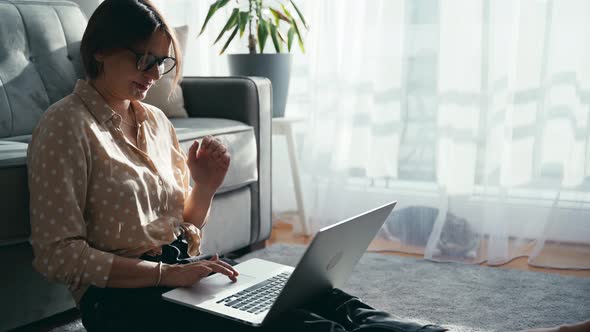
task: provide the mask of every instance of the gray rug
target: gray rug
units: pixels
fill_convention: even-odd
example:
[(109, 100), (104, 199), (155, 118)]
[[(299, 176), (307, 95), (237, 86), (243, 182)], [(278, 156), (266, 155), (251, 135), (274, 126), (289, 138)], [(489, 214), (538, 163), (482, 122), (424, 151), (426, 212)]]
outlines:
[[(513, 331), (522, 329), (557, 325), (582, 321), (590, 319), (590, 278), (581, 278), (542, 273), (502, 269), (454, 263), (438, 263), (410, 258), (373, 253), (366, 253), (361, 259), (343, 289), (351, 294), (356, 295), (375, 308), (392, 313), (398, 317), (423, 322), (430, 322), (445, 326), (455, 331)], [(255, 257), (295, 266), (306, 247), (280, 244), (245, 256), (241, 260)]]
[[(343, 289), (348, 292), (359, 297), (373, 307), (390, 312), (400, 318), (426, 323), (435, 323), (457, 331), (514, 331), (529, 328), (544, 327), (577, 322), (590, 319), (590, 278), (580, 278), (541, 273), (501, 269), (453, 263), (437, 263), (403, 257), (372, 253), (366, 253), (361, 259)], [(304, 251), (305, 247), (301, 246), (278, 244), (242, 257), (239, 261), (255, 257), (295, 266)], [(65, 331), (78, 332), (85, 331), (79, 320), (52, 331)]]

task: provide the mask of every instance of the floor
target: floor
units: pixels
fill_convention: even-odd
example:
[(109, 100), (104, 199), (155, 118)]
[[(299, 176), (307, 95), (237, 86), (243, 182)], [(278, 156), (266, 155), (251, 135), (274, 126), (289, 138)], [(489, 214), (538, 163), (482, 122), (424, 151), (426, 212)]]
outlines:
[[(306, 236), (294, 234), (292, 224), (279, 221), (274, 224), (270, 239), (265, 242), (267, 246), (277, 243), (308, 244), (311, 240), (311, 236)], [(13, 331), (14, 332), (35, 332), (48, 331), (56, 327), (61, 326), (80, 317), (76, 308), (51, 317), (46, 319)], [(532, 267), (527, 264), (526, 258), (518, 258), (504, 265), (491, 267), (492, 268), (515, 269), (548, 273), (554, 273), (573, 276), (590, 278), (590, 270), (577, 271), (573, 270), (549, 269)], [(396, 252), (383, 252), (382, 249), (387, 247), (387, 243), (374, 241), (371, 245), (370, 249), (378, 251), (387, 254), (409, 257), (422, 258), (422, 255)], [(482, 264), (484, 267), (488, 264)]]

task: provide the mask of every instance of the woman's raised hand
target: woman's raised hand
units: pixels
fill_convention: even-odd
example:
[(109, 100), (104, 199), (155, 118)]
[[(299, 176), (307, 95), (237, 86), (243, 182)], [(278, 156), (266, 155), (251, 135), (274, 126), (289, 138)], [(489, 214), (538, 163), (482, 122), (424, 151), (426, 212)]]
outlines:
[(215, 138), (211, 136), (205, 136), (200, 144), (195, 140), (189, 150), (187, 164), (191, 172), (191, 176), (195, 183), (203, 189), (214, 193), (221, 185), (229, 168), (230, 162), (230, 156), (225, 145)]

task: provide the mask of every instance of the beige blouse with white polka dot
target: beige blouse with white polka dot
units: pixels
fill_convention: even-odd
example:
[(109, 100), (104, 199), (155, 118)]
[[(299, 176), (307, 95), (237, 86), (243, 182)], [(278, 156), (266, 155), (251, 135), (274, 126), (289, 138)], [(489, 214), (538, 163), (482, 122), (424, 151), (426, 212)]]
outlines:
[(88, 286), (106, 287), (114, 255), (136, 258), (149, 251), (156, 251), (163, 244), (170, 243), (178, 236), (181, 225), (188, 233), (193, 255), (200, 254), (200, 230), (183, 220), (184, 201), (190, 192), (190, 173), (186, 164), (186, 156), (179, 145), (174, 128), (163, 112), (155, 107), (138, 102), (132, 103), (139, 125), (136, 147), (121, 131), (121, 117), (108, 106), (100, 94), (84, 80), (78, 80), (74, 92), (51, 106), (43, 115), (33, 132), (27, 155), (28, 178), (30, 197), (31, 244), (34, 251), (33, 267), (48, 279), (67, 284), (77, 304)]

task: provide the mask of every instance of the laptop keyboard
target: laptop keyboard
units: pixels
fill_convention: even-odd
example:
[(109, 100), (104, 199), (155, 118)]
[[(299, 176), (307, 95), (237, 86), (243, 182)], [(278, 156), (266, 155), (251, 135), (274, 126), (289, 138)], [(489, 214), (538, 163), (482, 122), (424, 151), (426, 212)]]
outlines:
[(269, 309), (276, 299), (291, 274), (290, 272), (284, 272), (265, 280), (255, 285), (236, 293), (216, 302), (232, 308), (251, 313), (258, 314)]

